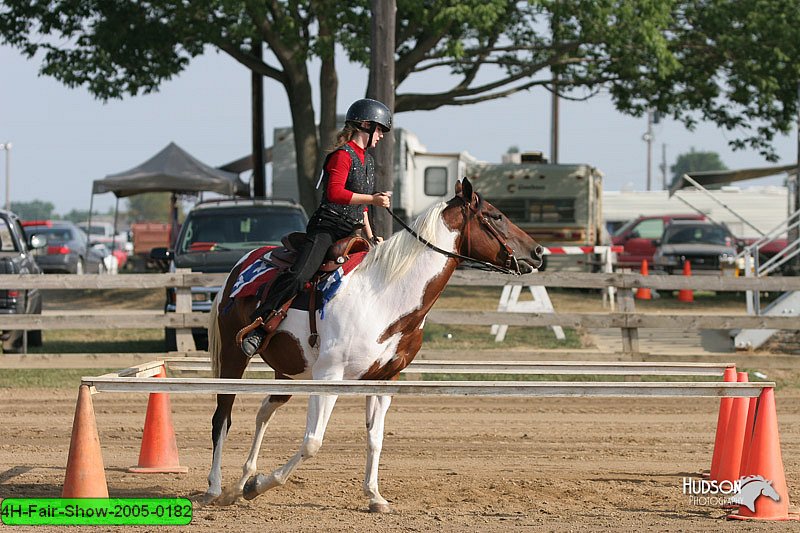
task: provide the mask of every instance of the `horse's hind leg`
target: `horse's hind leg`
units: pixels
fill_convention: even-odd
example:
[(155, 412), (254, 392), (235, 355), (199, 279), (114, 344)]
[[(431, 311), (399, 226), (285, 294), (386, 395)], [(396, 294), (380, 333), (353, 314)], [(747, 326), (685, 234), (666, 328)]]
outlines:
[[(221, 468), (223, 447), (232, 422), (231, 414), (236, 394), (218, 394), (216, 410), (212, 418), (212, 444), (213, 448), (212, 463), (208, 478), (208, 489), (201, 499), (202, 503), (209, 503), (217, 500), (222, 492), (222, 477)], [(244, 373), (248, 360), (243, 356), (223, 361), (220, 369), (220, 377), (225, 378), (240, 379)]]
[(379, 494), (378, 483), (378, 469), (384, 434), (384, 425), (385, 417), (392, 400), (392, 396), (366, 396), (366, 424), (368, 435), (368, 445), (366, 470), (363, 488), (365, 495), (370, 498), (369, 507), (370, 512), (390, 513), (390, 504)]
[(283, 406), (292, 397), (287, 395), (268, 395), (263, 400), (256, 417), (256, 425), (254, 438), (249, 455), (243, 467), (243, 474), (238, 483), (232, 485), (226, 488), (217, 501), (221, 505), (226, 505), (234, 502), (238, 497), (242, 495), (245, 484), (249, 478), (256, 474), (257, 470), (257, 462), (259, 453), (267, 427), (272, 417), (279, 407)]
[(321, 447), (327, 424), (336, 401), (338, 397), (334, 395), (325, 395), (323, 396), (310, 396), (308, 404), (307, 423), (305, 435), (301, 446), (297, 453), (283, 466), (275, 470), (268, 477), (262, 474), (249, 478), (244, 487), (243, 494), (246, 499), (252, 499), (266, 491), (275, 487), (284, 485), (295, 469), (307, 459), (314, 457)]

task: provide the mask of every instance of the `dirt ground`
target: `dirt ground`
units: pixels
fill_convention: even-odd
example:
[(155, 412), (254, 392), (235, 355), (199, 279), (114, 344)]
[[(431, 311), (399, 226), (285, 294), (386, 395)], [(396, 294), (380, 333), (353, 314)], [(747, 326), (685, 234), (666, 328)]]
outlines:
[[(435, 399), (399, 397), (389, 410), (380, 474), (382, 494), (393, 504), (392, 515), (370, 515), (361, 488), (365, 456), (363, 399), (340, 398), (319, 455), (302, 466), (286, 486), (229, 507), (196, 507), (191, 530), (304, 532), (309, 531), (559, 531), (636, 530), (659, 531), (796, 530), (797, 524), (743, 524), (724, 521), (722, 509), (692, 504), (680, 488), (684, 476), (695, 476), (710, 465), (719, 400), (709, 399)], [(112, 497), (196, 497), (205, 490), (210, 457), (210, 419), (214, 406), (211, 395), (171, 395), (172, 411), (182, 465), (189, 466), (189, 474), (128, 474), (126, 468), (137, 463), (148, 396), (140, 394), (103, 393), (93, 397), (109, 491)], [(61, 492), (77, 391), (65, 390), (0, 390), (0, 401), (4, 406), (4, 437), (0, 443), (0, 497), (58, 497)], [(258, 466), (263, 473), (281, 465), (296, 451), (305, 427), (305, 399), (297, 397), (278, 412), (267, 433)], [(783, 456), (791, 500), (800, 499), (800, 393), (794, 389), (777, 392)], [(248, 395), (237, 398), (232, 429), (225, 451), (223, 469), (225, 485), (238, 476), (250, 444), (259, 396)]]

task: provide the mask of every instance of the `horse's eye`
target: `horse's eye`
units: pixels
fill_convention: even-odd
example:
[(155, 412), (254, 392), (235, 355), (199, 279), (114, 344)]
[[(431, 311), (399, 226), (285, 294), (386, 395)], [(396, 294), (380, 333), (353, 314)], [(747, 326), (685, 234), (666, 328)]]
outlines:
[(500, 213), (495, 213), (489, 215), (491, 219), (498, 221), (502, 219), (503, 217), (504, 216)]

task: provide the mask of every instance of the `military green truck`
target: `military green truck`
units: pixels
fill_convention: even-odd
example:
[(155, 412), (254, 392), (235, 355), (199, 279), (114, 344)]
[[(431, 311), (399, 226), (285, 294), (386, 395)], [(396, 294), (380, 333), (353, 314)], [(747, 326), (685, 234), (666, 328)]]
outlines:
[(588, 164), (548, 164), (538, 151), (525, 153), (506, 154), (502, 163), (474, 163), (468, 167), (468, 174), (477, 192), (507, 215), (514, 222), (552, 252), (546, 259), (546, 267), (562, 270), (595, 270), (600, 263), (596, 254), (570, 253), (579, 251), (573, 247), (593, 247), (608, 244), (602, 216), (602, 172)]

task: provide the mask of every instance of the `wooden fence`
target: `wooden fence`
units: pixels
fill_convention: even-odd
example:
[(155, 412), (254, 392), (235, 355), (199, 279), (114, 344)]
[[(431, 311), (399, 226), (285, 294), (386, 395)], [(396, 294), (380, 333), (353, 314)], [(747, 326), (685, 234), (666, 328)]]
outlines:
[[(638, 328), (680, 328), (684, 330), (758, 328), (793, 330), (800, 329), (797, 317), (732, 315), (643, 313), (636, 310), (632, 289), (643, 287), (660, 290), (760, 291), (781, 292), (800, 290), (800, 277), (739, 278), (711, 276), (645, 276), (627, 273), (587, 273), (547, 272), (515, 277), (483, 272), (457, 271), (449, 285), (464, 286), (502, 286), (509, 283), (550, 287), (602, 289), (615, 287), (618, 301), (617, 311), (596, 313), (507, 313), (442, 309), (436, 308), (428, 315), (431, 322), (443, 324), (482, 325), (502, 324), (536, 327), (558, 325), (566, 327), (617, 328), (621, 330), (624, 353), (639, 353)], [(0, 289), (146, 289), (175, 287), (177, 291), (176, 312), (115, 310), (111, 315), (107, 309), (94, 309), (60, 315), (0, 315), (0, 330), (111, 329), (156, 328), (170, 327), (178, 330), (178, 351), (192, 351), (191, 328), (206, 328), (208, 315), (204, 313), (191, 313), (191, 286), (216, 287), (224, 282), (226, 274), (205, 274), (179, 271), (162, 274), (98, 275), (0, 275)]]

